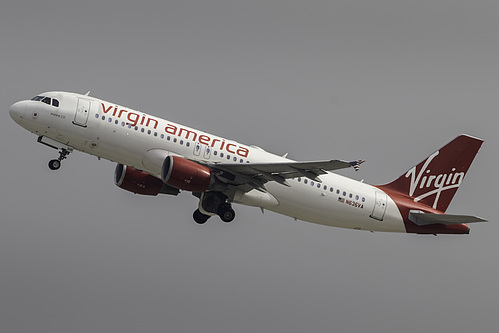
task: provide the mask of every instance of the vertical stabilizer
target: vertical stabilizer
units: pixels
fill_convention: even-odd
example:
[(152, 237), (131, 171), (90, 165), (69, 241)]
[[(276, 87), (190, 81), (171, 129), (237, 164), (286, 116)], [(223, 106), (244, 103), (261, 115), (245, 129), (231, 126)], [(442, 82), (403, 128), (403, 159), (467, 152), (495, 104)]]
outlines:
[(378, 187), (389, 192), (396, 192), (405, 197), (409, 196), (416, 202), (420, 203), (442, 212), (445, 212), (464, 178), (475, 156), (484, 141), (464, 134), (459, 136), (443, 147), (436, 151), (423, 161), (409, 170), (393, 182)]

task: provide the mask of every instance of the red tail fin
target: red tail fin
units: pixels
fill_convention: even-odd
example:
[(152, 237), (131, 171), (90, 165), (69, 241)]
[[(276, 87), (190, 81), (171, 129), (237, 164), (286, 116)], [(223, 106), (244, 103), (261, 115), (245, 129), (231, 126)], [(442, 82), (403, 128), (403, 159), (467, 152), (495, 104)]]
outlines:
[(466, 174), (474, 158), (482, 144), (483, 140), (463, 134), (432, 154), (426, 159), (409, 170), (404, 174), (394, 181), (388, 184), (379, 187), (390, 192), (397, 192), (402, 195), (411, 197), (416, 202), (424, 204), (440, 211), (445, 212)]

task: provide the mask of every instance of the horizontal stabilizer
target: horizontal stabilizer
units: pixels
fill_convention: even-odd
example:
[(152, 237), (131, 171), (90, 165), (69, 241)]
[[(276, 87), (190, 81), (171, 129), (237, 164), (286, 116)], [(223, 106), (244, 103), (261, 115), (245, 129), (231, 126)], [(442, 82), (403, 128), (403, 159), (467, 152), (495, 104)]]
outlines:
[(451, 225), (458, 224), (468, 223), (483, 222), (487, 222), (487, 220), (475, 216), (463, 215), (436, 214), (418, 212), (412, 212), (412, 210), (409, 214), (409, 220), (420, 226), (435, 224)]

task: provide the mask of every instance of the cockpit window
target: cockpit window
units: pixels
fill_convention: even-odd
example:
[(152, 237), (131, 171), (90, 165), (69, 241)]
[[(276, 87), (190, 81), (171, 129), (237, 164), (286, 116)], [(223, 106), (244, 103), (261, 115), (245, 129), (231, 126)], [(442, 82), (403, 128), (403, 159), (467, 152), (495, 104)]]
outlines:
[(43, 96), (36, 96), (31, 99), (31, 100), (36, 101), (40, 101), (49, 105), (51, 105), (55, 107), (59, 107), (59, 101), (56, 99), (55, 98), (53, 99), (49, 97)]

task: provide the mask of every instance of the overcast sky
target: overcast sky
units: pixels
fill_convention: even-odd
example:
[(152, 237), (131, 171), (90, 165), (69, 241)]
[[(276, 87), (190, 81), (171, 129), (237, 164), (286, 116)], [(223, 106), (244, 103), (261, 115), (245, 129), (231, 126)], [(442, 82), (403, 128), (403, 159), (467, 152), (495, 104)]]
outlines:
[[(7, 332), (498, 332), (499, 286), (497, 202), (499, 60), (499, 3), (495, 0), (341, 1), (287, 0), (223, 1), (31, 1), (7, 0), (0, 3), (0, 98), (3, 108), (0, 124), (1, 173), (0, 178), (0, 331)], [(180, 123), (300, 160), (331, 159), (367, 159), (360, 172), (342, 171), (344, 175), (378, 185), (394, 179), (462, 132), (486, 140), (448, 212), (458, 214), (475, 214), (491, 221), (473, 226), (469, 236), (425, 236), (354, 231), (311, 224), (250, 207), (234, 206), (238, 217), (229, 225), (214, 217), (201, 227), (191, 219), (198, 200), (191, 195), (143, 197), (121, 190), (112, 183), (115, 164), (75, 151), (57, 172), (49, 171), (47, 164), (58, 152), (36, 142), (36, 137), (14, 123), (7, 114), (10, 104), (53, 89), (86, 93)]]

